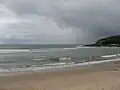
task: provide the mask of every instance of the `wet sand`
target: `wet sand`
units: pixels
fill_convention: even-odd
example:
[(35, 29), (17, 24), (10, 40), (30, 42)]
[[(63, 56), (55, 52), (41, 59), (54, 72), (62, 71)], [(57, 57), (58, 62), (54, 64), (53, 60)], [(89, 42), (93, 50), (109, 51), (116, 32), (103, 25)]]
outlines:
[(100, 64), (90, 65), (88, 66), (75, 69), (64, 70), (62, 71), (49, 72), (33, 73), (26, 74), (22, 75), (6, 76), (1, 76), (0, 79), (0, 90), (120, 90), (120, 61), (115, 61), (117, 62), (109, 62)]

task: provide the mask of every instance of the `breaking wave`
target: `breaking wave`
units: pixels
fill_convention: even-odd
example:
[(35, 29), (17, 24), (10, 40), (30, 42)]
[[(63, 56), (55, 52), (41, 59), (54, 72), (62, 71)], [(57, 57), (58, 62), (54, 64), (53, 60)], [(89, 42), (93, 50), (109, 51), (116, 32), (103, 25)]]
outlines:
[(8, 73), (21, 72), (32, 71), (39, 72), (43, 70), (51, 70), (56, 69), (69, 68), (81, 66), (85, 66), (90, 65), (103, 63), (108, 62), (116, 61), (120, 61), (120, 59), (111, 59), (109, 60), (95, 61), (83, 62), (82, 64), (81, 62), (79, 63), (74, 62), (68, 63), (53, 63), (45, 64), (42, 66), (41, 67), (39, 66), (32, 65), (32, 66), (24, 68), (10, 68), (8, 69), (0, 68), (0, 73)]

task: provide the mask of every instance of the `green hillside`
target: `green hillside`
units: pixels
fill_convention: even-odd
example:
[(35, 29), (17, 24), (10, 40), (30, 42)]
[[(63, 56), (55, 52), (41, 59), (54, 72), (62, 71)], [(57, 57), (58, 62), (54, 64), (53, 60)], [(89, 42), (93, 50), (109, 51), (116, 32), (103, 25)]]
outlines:
[(86, 45), (84, 46), (112, 46), (119, 47), (120, 45), (120, 35), (115, 35), (117, 36), (112, 36), (105, 38), (103, 38), (99, 40), (94, 44)]

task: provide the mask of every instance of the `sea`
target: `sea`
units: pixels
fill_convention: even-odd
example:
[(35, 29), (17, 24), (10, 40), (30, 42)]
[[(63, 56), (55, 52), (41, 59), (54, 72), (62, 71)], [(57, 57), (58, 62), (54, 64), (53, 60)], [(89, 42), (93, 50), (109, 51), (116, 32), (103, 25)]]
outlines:
[(47, 71), (59, 69), (70, 68), (74, 67), (87, 65), (97, 63), (105, 62), (119, 58), (120, 58), (120, 48), (118, 47), (85, 47), (81, 45), (75, 44), (45, 44), (39, 45), (39, 44), (13, 45), (6, 45), (2, 44), (4, 45), (0, 45), (0, 75), (8, 75), (9, 73), (26, 72), (34, 72)]

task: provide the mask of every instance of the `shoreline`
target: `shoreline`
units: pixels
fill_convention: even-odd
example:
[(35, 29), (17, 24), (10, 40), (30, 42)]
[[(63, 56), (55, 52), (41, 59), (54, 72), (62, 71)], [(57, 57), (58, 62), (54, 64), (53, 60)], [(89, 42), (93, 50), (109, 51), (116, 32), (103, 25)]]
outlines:
[[(120, 62), (120, 58), (116, 58), (116, 59), (103, 60), (99, 61), (92, 61), (81, 63), (74, 64), (64, 65), (56, 66), (52, 67), (54, 66), (48, 67), (33, 67), (25, 68), (25, 70), (23, 69), (17, 68), (9, 70), (8, 69), (4, 69), (5, 71), (6, 72), (1, 72), (0, 74), (0, 78), (2, 76), (9, 76), (18, 75), (22, 75), (31, 73), (35, 73), (50, 72), (54, 72), (63, 71), (67, 71), (79, 69), (89, 68), (95, 66), (99, 65), (97, 66), (107, 63), (116, 62)], [(2, 71), (2, 69), (0, 70)]]
[(80, 68), (74, 68), (66, 70), (60, 70), (53, 72), (38, 72), (28, 73), (20, 75), (6, 76), (0, 76), (0, 90), (113, 90), (110, 88), (119, 88), (119, 89), (112, 89), (115, 90), (120, 90), (120, 62), (120, 58), (118, 61), (104, 62), (105, 63), (95, 64), (91, 65)]
[[(45, 74), (54, 73), (58, 73), (65, 72), (63, 73), (67, 72), (80, 71), (82, 73), (87, 71), (87, 72), (91, 71), (89, 72), (93, 71), (94, 72), (98, 71), (96, 72), (100, 71), (104, 71), (109, 70), (113, 68), (120, 68), (120, 58), (118, 58), (116, 59), (107, 60), (97, 61), (87, 62), (83, 65), (80, 66), (80, 65), (72, 67), (61, 68), (57, 68), (56, 70), (56, 68), (54, 69), (48, 70), (50, 69), (46, 70), (36, 71), (32, 70), (34, 71), (22, 72), (10, 72), (11, 75), (7, 75), (3, 76), (1, 74), (0, 78), (3, 77), (11, 77), (16, 76), (14, 77), (20, 76), (24, 76), (38, 74)], [(80, 64), (82, 64), (81, 62)]]

